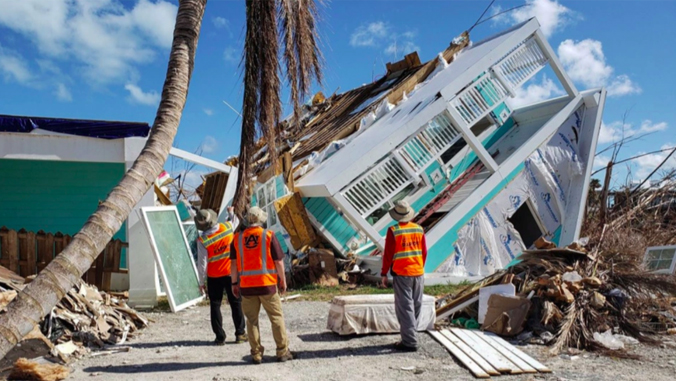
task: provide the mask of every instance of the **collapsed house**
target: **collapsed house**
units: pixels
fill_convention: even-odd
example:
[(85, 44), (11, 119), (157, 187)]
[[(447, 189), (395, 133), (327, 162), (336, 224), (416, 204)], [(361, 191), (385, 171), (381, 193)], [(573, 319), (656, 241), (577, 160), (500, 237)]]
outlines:
[[(406, 199), (416, 211), (415, 222), (423, 226), (427, 234), (428, 255), (425, 272), (463, 278), (486, 275), (505, 267), (541, 236), (557, 244), (566, 244), (578, 239), (606, 93), (604, 89), (577, 91), (542, 33), (535, 18), (484, 40), (471, 45), (467, 32), (456, 39), (435, 59), (423, 64), (416, 53), (408, 54), (404, 60), (387, 65), (387, 74), (375, 82), (326, 98), (319, 92), (305, 108), (301, 123), (282, 122), (276, 147), (281, 158), (278, 168), (271, 168), (263, 140), (253, 162), (257, 176), (252, 202), (268, 211), (268, 228), (276, 232), (285, 249), (293, 253), (311, 245), (313, 234), (298, 234), (308, 229), (303, 220), (339, 254), (359, 254), (365, 266), (377, 271), (387, 229), (394, 223), (387, 212), (395, 201)], [(566, 96), (516, 108), (507, 104), (525, 82), (549, 66), (566, 92)], [(305, 216), (292, 221), (288, 214)], [(277, 213), (287, 208), (284, 218)]]

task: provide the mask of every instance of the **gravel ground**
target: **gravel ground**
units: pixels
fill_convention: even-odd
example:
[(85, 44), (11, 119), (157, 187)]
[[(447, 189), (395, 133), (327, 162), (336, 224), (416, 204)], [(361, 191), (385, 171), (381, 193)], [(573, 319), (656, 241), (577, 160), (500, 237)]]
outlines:
[[(261, 328), (266, 354), (262, 365), (250, 365), (249, 344), (215, 347), (209, 344), (214, 339), (210, 329), (208, 307), (200, 306), (177, 313), (147, 313), (148, 317), (155, 321), (140, 337), (129, 343), (132, 348), (131, 352), (83, 359), (71, 365), (72, 373), (70, 380), (117, 379), (122, 380), (292, 380), (328, 381), (333, 380), (474, 380), (469, 371), (457, 363), (446, 350), (425, 333), (421, 335), (422, 349), (416, 353), (396, 353), (388, 347), (397, 339), (397, 335), (377, 335), (343, 338), (325, 330), (329, 303), (296, 301), (283, 303), (291, 348), (299, 359), (283, 363), (275, 363), (274, 344), (267, 318), (262, 315)], [(659, 347), (636, 346), (632, 351), (642, 356), (642, 360), (622, 360), (582, 353), (575, 359), (547, 356), (542, 346), (526, 346), (520, 348), (548, 366), (555, 373), (526, 376), (501, 376), (500, 380), (676, 380), (676, 343), (669, 342)], [(226, 330), (233, 331), (229, 315), (228, 306), (223, 306)], [(228, 341), (234, 339), (229, 331)]]

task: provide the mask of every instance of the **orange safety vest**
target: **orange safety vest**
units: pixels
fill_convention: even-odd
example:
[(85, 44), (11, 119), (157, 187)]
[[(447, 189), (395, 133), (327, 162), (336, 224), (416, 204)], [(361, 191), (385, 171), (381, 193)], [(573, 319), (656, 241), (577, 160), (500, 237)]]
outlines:
[(424, 274), (424, 268), (422, 252), (422, 246), (424, 235), (424, 231), (422, 227), (414, 223), (402, 223), (395, 225), (390, 228), (394, 236), (395, 243), (395, 247), (392, 265), (392, 271), (396, 274), (402, 276), (420, 276)]
[(206, 249), (208, 254), (207, 261), (207, 276), (215, 278), (225, 276), (229, 276), (231, 272), (230, 247), (233, 240), (233, 226), (228, 222), (218, 224), (218, 230), (205, 238), (200, 235), (199, 239)]
[(277, 271), (271, 253), (271, 242), (273, 232), (267, 230), (260, 227), (251, 227), (242, 232), (235, 233), (235, 248), (237, 256), (237, 265), (239, 277), (240, 288), (263, 287), (277, 285)]

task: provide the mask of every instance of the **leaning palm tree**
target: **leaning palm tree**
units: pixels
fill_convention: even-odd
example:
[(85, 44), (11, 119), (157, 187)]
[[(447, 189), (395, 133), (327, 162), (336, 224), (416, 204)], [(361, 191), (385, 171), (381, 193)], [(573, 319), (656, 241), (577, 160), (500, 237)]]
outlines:
[(318, 3), (313, 0), (246, 0), (246, 32), (243, 61), (244, 67), (244, 92), (242, 114), (243, 118), (238, 165), (238, 184), (233, 203), (237, 213), (241, 215), (250, 201), (251, 185), (250, 161), (256, 150), (256, 140), (262, 137), (266, 144), (271, 166), (275, 168), (277, 164), (277, 153), (276, 149), (277, 133), (276, 129), (282, 110), (280, 98), (280, 64), (278, 59), (280, 42), (283, 47), (282, 53), (287, 82), (289, 86), (293, 108), (292, 124), (300, 123), (300, 102), (308, 96), (312, 83), (322, 81), (322, 62), (316, 26), (318, 13)]
[(171, 51), (161, 99), (151, 131), (144, 149), (120, 182), (110, 193), (69, 244), (7, 307), (7, 312), (0, 317), (0, 358), (4, 357), (62, 298), (91, 266), (99, 254), (122, 225), (134, 207), (148, 190), (162, 170), (175, 137), (186, 101), (203, 16), (207, 0), (180, 0), (177, 14)]
[[(0, 359), (4, 357), (62, 298), (91, 266), (99, 254), (118, 230), (133, 208), (150, 188), (163, 168), (177, 131), (187, 97), (202, 20), (207, 0), (179, 0), (179, 4), (168, 68), (156, 117), (145, 147), (133, 165), (68, 245), (7, 307), (7, 312), (0, 316)], [(258, 131), (264, 131), (266, 142), (274, 158), (275, 126), (281, 112), (279, 69), (277, 54), (279, 35), (284, 36), (285, 46), (284, 55), (287, 66), (287, 78), (291, 86), (296, 118), (299, 114), (299, 100), (305, 97), (309, 91), (312, 78), (321, 79), (315, 27), (316, 6), (313, 0), (247, 0), (247, 26), (245, 54), (245, 88), (239, 175), (245, 186), (236, 192), (246, 201), (249, 156), (253, 151)], [(283, 30), (280, 35), (277, 29), (277, 16), (282, 20)], [(244, 204), (239, 200), (240, 211)]]

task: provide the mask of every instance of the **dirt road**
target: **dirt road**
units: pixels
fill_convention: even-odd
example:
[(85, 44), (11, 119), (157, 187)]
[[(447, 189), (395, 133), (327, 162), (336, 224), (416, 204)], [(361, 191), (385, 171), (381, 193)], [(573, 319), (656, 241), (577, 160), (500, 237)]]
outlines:
[[(213, 336), (210, 330), (208, 307), (198, 307), (175, 314), (167, 313), (151, 313), (145, 314), (156, 322), (138, 339), (128, 344), (134, 348), (130, 352), (84, 359), (72, 365), (72, 380), (266, 380), (305, 380), (312, 381), (349, 380), (475, 380), (466, 369), (456, 363), (446, 351), (426, 334), (422, 335), (422, 349), (416, 353), (396, 353), (388, 346), (397, 339), (397, 335), (374, 335), (361, 337), (341, 338), (325, 330), (329, 304), (322, 302), (309, 302), (295, 301), (284, 304), (291, 349), (297, 353), (299, 359), (285, 363), (275, 363), (274, 344), (267, 319), (263, 316), (261, 327), (266, 353), (263, 365), (250, 365), (249, 344), (219, 346), (210, 346)], [(640, 361), (612, 359), (583, 353), (575, 360), (545, 356), (543, 347), (529, 346), (521, 348), (553, 369), (555, 373), (547, 375), (498, 377), (502, 380), (676, 380), (676, 344), (662, 347), (639, 347), (633, 351), (645, 357)], [(232, 322), (226, 318), (226, 329), (232, 330)], [(224, 317), (229, 317), (228, 306), (223, 306)], [(228, 332), (228, 341), (232, 340), (232, 333)]]

